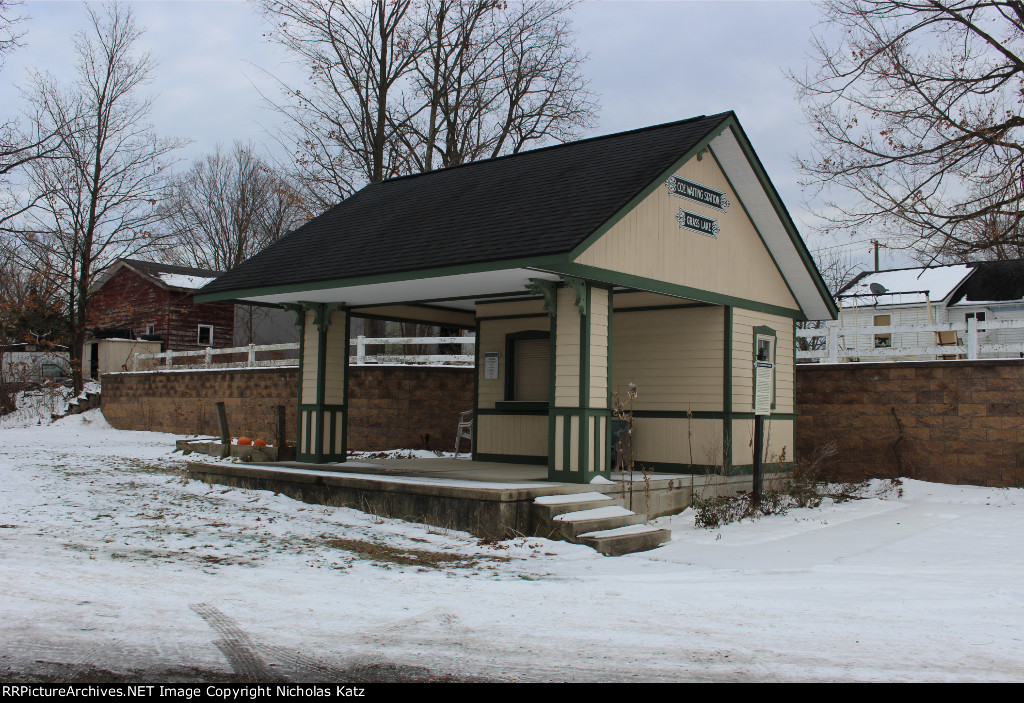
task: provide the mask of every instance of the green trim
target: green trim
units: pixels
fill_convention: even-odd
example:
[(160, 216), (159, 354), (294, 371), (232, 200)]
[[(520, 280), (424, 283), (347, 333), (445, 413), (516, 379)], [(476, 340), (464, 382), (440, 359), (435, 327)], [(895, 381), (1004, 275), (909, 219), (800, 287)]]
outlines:
[[(347, 452), (343, 450), (339, 453), (333, 451), (335, 418), (340, 415), (342, 419), (342, 430), (344, 439), (347, 409), (345, 405), (331, 405), (299, 404), (299, 414), (308, 413), (314, 416), (306, 428), (306, 446), (311, 447), (312, 451), (297, 451), (297, 460), (312, 463), (322, 463), (345, 462)], [(329, 452), (323, 451), (322, 437), (324, 423), (330, 421), (330, 428), (328, 437), (332, 439)], [(312, 430), (316, 425), (316, 433)], [(318, 434), (320, 439), (315, 439)]]
[(761, 242), (763, 247), (768, 254), (774, 265), (779, 275), (788, 289), (791, 296), (798, 306), (803, 311), (798, 298), (792, 289), (786, 277), (781, 270), (775, 257), (771, 249), (767, 244), (756, 223), (752, 217), (721, 163), (715, 154), (714, 149), (709, 146), (708, 150), (744, 213), (747, 219), (755, 231)]
[(474, 461), (539, 465), (543, 466), (546, 462), (546, 457), (542, 455), (517, 455), (495, 454), (478, 454), (474, 456)]
[(569, 261), (573, 261), (597, 241), (658, 188), (663, 186), (665, 181), (674, 174), (695, 155), (700, 153), (704, 149), (736, 119), (730, 116), (664, 171), (649, 185), (644, 188), (615, 213), (610, 219), (600, 226), (581, 243), (575, 247), (569, 255)]
[(625, 313), (643, 311), (652, 311), (676, 309), (696, 308), (715, 307), (714, 305), (707, 303), (692, 303), (688, 304), (662, 305), (643, 306), (620, 308), (615, 310), (616, 313)]
[[(607, 389), (606, 407), (610, 410), (612, 409), (613, 385), (613, 358), (614, 336), (613, 321), (615, 313), (614, 308), (614, 289), (608, 289), (607, 331), (607, 376), (606, 391)], [(606, 452), (606, 462), (605, 469), (610, 471), (610, 452)], [(609, 438), (611, 435), (611, 427), (609, 424), (608, 431)]]
[[(633, 413), (635, 418), (674, 418), (685, 419), (691, 416), (695, 419), (711, 419), (722, 420), (728, 417), (734, 420), (751, 419), (755, 417), (753, 412), (697, 411), (673, 411), (669, 410), (649, 411), (638, 410)], [(781, 420), (792, 420), (796, 417), (795, 413), (773, 413), (770, 418)]]
[(558, 318), (556, 314), (551, 316), (549, 325), (550, 333), (550, 353), (549, 404), (548, 441), (548, 472), (549, 478), (554, 474), (555, 468), (555, 416), (550, 410), (555, 407), (556, 389), (557, 334)]
[(801, 320), (806, 319), (801, 311), (755, 301), (670, 283), (576, 263), (565, 263), (551, 268), (552, 273), (562, 273), (653, 292), (715, 305), (728, 306)]
[[(590, 387), (591, 351), (592, 340), (591, 335), (591, 305), (592, 288), (588, 283), (574, 278), (567, 278), (567, 282), (576, 292), (576, 304), (580, 314), (580, 367), (579, 378), (580, 386), (579, 395), (581, 408), (590, 409)], [(579, 423), (579, 472), (583, 477), (583, 482), (589, 481), (587, 468), (591, 454), (592, 439), (587, 415), (582, 415)]]
[(349, 363), (351, 346), (351, 321), (352, 315), (345, 309), (345, 322), (343, 357), (343, 374), (342, 397), (344, 408), (342, 417), (341, 428), (342, 435), (341, 440), (341, 462), (347, 461), (348, 449), (347, 443), (348, 435), (348, 418), (349, 386), (350, 372), (351, 368)]
[(476, 318), (479, 320), (483, 320), (487, 321), (498, 320), (523, 319), (532, 318), (545, 318), (549, 317), (549, 313), (545, 312), (540, 313), (522, 314), (513, 315), (491, 316), (483, 316)]
[(497, 415), (547, 415), (549, 406), (548, 401), (497, 401), (494, 409), (483, 409), (479, 410), (480, 414)]
[(590, 408), (590, 387), (591, 339), (590, 316), (584, 312), (590, 309), (591, 299), (591, 288), (582, 282), (582, 290), (573, 286), (576, 291), (580, 325), (580, 351), (578, 380), (579, 384), (579, 405), (583, 408)]
[[(314, 323), (317, 328), (317, 366), (318, 370), (317, 377), (316, 400), (317, 411), (315, 411), (316, 425), (314, 444), (311, 454), (316, 457), (315, 462), (322, 463), (323, 449), (323, 438), (325, 414), (324, 404), (326, 384), (326, 361), (327, 331), (332, 313), (328, 313), (326, 324), (323, 318), (323, 307), (319, 307), (320, 318), (318, 323), (317, 316), (317, 309), (314, 309)], [(346, 348), (345, 353), (349, 352)]]
[(505, 372), (504, 395), (505, 401), (520, 402), (515, 399), (515, 341), (528, 340), (550, 339), (550, 332), (542, 330), (526, 330), (505, 334)]
[(474, 365), (473, 415), (473, 425), (471, 433), (471, 443), (470, 452), (471, 460), (475, 461), (478, 460), (477, 449), (477, 436), (479, 432), (479, 423), (477, 419), (479, 415), (479, 377), (483, 370), (480, 363), (481, 333), (481, 327), (480, 322), (478, 319), (475, 324)]
[[(368, 308), (386, 307), (395, 306), (406, 306), (459, 314), (466, 315), (473, 315), (473, 312), (465, 310), (434, 304), (438, 300), (432, 301), (408, 301), (388, 303), (378, 303), (352, 307), (353, 310)], [(360, 317), (357, 313), (353, 313)]]
[(542, 279), (530, 278), (526, 287), (532, 293), (539, 294), (543, 301), (543, 309), (548, 315), (552, 317), (556, 314), (557, 306), (557, 285), (555, 282)]
[[(608, 438), (599, 436), (591, 437), (589, 431), (589, 418), (605, 418), (604, 426), (606, 435), (611, 431), (611, 412), (607, 408), (554, 407), (549, 411), (550, 427), (554, 428), (554, 421), (557, 416), (564, 417), (563, 424), (563, 470), (557, 471), (553, 468), (553, 464), (549, 465), (549, 480), (570, 483), (587, 483), (597, 476), (608, 477), (608, 471), (598, 469), (591, 471), (586, 470), (588, 456), (592, 445), (596, 447)], [(579, 471), (570, 471), (572, 451), (571, 436), (571, 417), (577, 417), (579, 426)], [(554, 439), (554, 430), (551, 429), (549, 437), (549, 455), (553, 455)], [(595, 421), (595, 433), (600, 425)]]
[[(426, 305), (432, 303), (440, 303), (453, 301), (470, 300), (477, 302), (478, 299), (491, 298), (501, 298), (521, 295), (519, 290), (502, 293), (486, 293), (470, 295), (453, 296), (405, 301), (382, 303), (373, 303), (355, 306), (361, 308), (379, 307), (397, 305)], [(454, 309), (459, 312), (468, 313), (469, 311)]]
[(726, 471), (730, 469), (732, 462), (732, 440), (731, 442), (733, 415), (733, 335), (734, 315), (732, 306), (725, 306), (723, 310), (724, 339), (723, 370), (723, 444), (722, 464)]
[[(367, 319), (390, 321), (395, 322), (435, 326), (442, 327), (455, 327), (461, 329), (473, 329), (475, 325), (445, 321), (431, 320), (378, 315), (374, 314), (352, 313), (352, 316)], [(471, 316), (473, 314), (465, 311), (459, 311)]]
[[(674, 473), (700, 475), (715, 475), (723, 473), (723, 467), (715, 465), (692, 464), (665, 462), (656, 462), (637, 460), (636, 464), (638, 473), (642, 467), (653, 473)], [(735, 465), (728, 471), (724, 472), (725, 477), (752, 475), (752, 465)], [(787, 472), (792, 470), (795, 462), (784, 462), (780, 465), (776, 462), (765, 466), (770, 467), (774, 470), (765, 472), (766, 476), (781, 472)]]
[(729, 118), (730, 127), (757, 178), (777, 213), (801, 260), (833, 318), (837, 317), (838, 309), (818, 269), (797, 230), (788, 212), (739, 123), (735, 118)]
[(304, 368), (305, 326), (306, 314), (305, 310), (300, 308), (300, 312), (295, 313), (301, 322), (301, 324), (297, 322), (300, 332), (299, 366), (298, 377), (298, 389), (296, 427), (296, 452), (299, 453), (303, 447), (303, 443), (304, 437), (300, 435), (302, 411), (298, 407), (302, 401)]
[[(772, 358), (772, 362), (775, 366), (772, 378), (773, 383), (772, 396), (770, 407), (773, 411), (777, 406), (777, 379), (778, 375), (777, 370), (778, 366), (777, 361), (777, 333), (775, 329), (769, 326), (761, 325), (752, 328), (753, 353), (752, 364), (756, 362), (757, 346), (757, 340), (758, 336), (769, 336), (773, 338)], [(754, 395), (756, 391), (756, 372), (752, 372), (751, 403), (754, 408)]]
[[(543, 300), (543, 297), (525, 295), (521, 295), (517, 292), (513, 293), (491, 294), (480, 294), (473, 296), (467, 296), (463, 299), (473, 298), (475, 303), (488, 305), (499, 304), (509, 302), (522, 302)], [(490, 300), (485, 298), (497, 298), (502, 296), (503, 300)], [(450, 298), (446, 300), (453, 300), (457, 298)]]
[[(196, 302), (212, 302), (249, 296), (256, 297), (345, 288), (374, 284), (416, 280), (511, 269), (544, 267), (550, 264), (564, 262), (567, 257), (563, 254), (533, 257), (468, 264), (340, 279), (242, 289), (193, 296)], [(482, 298), (484, 294), (471, 297)]]

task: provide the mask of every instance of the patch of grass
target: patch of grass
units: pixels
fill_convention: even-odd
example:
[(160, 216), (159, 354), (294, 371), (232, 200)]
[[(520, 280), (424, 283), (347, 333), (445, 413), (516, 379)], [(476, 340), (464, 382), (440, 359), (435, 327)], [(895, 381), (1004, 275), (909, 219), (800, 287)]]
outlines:
[(508, 561), (508, 558), (499, 556), (473, 557), (439, 551), (413, 548), (401, 548), (378, 542), (346, 538), (330, 538), (325, 540), (325, 544), (330, 547), (343, 550), (383, 564), (395, 564), (422, 567), (445, 568), (445, 567), (466, 568), (476, 566), (481, 559), (496, 561)]
[[(828, 480), (826, 469), (830, 460), (837, 452), (835, 445), (830, 444), (820, 448), (807, 461), (797, 462), (791, 474), (779, 487), (763, 490), (760, 496), (743, 491), (731, 496), (704, 497), (695, 495), (692, 502), (695, 513), (695, 526), (703, 528), (712, 529), (745, 519), (755, 519), (769, 515), (784, 515), (792, 508), (818, 508), (826, 499), (836, 503), (862, 499), (867, 482), (836, 482)], [(893, 486), (899, 486), (899, 479), (893, 479)]]

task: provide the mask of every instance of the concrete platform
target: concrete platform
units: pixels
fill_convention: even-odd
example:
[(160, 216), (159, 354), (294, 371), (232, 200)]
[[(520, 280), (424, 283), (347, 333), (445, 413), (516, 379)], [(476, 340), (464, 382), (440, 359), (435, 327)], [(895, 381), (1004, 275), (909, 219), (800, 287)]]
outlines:
[(652, 518), (681, 511), (690, 505), (694, 492), (712, 496), (750, 489), (750, 476), (725, 477), (659, 474), (646, 485), (635, 473), (633, 481), (590, 484), (548, 482), (546, 467), (444, 458), (430, 459), (371, 459), (324, 465), (295, 462), (257, 463), (189, 462), (188, 477), (213, 483), (278, 492), (306, 502), (355, 508), (369, 513), (465, 531), (486, 539), (504, 539), (517, 536), (543, 534), (551, 520), (533, 507), (537, 497), (583, 493), (602, 493), (625, 507)]

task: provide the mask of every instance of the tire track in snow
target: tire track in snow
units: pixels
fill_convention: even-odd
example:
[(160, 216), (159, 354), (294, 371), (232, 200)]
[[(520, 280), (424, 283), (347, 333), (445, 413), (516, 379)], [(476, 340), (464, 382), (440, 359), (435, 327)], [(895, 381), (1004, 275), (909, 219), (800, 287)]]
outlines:
[(247, 681), (258, 682), (280, 677), (267, 667), (255, 650), (254, 644), (247, 634), (239, 628), (235, 622), (216, 608), (203, 603), (190, 604), (190, 608), (198, 615), (215, 631), (223, 637), (213, 643), (224, 654), (236, 675)]

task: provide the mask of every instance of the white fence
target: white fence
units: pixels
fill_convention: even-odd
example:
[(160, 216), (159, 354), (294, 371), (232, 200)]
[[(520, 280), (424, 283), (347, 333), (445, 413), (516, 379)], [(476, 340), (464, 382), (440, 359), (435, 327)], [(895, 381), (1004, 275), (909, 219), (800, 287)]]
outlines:
[[(998, 342), (1004, 331), (1024, 329), (1024, 320), (978, 321), (972, 317), (965, 322), (922, 324), (918, 325), (849, 327), (831, 326), (809, 330), (797, 330), (796, 337), (806, 339), (825, 339), (825, 349), (797, 350), (796, 357), (798, 361), (812, 360), (827, 363), (838, 363), (851, 361), (920, 360), (939, 358), (955, 359), (1002, 358), (1019, 358), (1024, 355), (1024, 342)], [(934, 343), (896, 346), (892, 343), (908, 335), (919, 341), (923, 333), (932, 339)], [(953, 338), (952, 334), (940, 335), (940, 333), (955, 333), (955, 343), (943, 344), (942, 336)], [(995, 343), (983, 343), (978, 336), (983, 334), (986, 339), (995, 339)]]
[[(229, 348), (208, 348), (196, 351), (137, 354), (133, 357), (133, 371), (165, 369), (241, 368), (287, 366), (297, 366), (300, 347), (298, 343), (269, 345), (252, 345)], [(461, 345), (463, 351), (475, 344), (475, 337), (426, 337), (368, 338), (361, 335), (350, 341), (350, 345), (355, 347), (355, 354), (350, 357), (350, 365), (392, 364), (413, 365), (473, 365), (474, 354), (366, 354), (368, 346), (384, 345), (388, 347), (449, 345)], [(243, 356), (241, 360), (224, 360), (225, 356)]]

